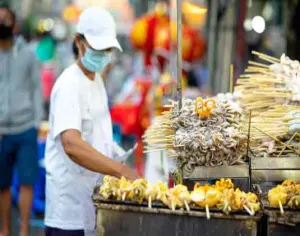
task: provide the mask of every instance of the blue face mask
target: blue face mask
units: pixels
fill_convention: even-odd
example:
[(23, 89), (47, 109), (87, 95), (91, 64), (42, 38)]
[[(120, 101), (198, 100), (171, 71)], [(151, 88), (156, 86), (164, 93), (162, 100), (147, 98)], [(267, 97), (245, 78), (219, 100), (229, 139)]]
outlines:
[(111, 62), (111, 52), (104, 51), (100, 52), (95, 51), (90, 48), (86, 47), (86, 51), (84, 56), (81, 59), (81, 61), (83, 65), (88, 71), (95, 72), (102, 72), (107, 65)]

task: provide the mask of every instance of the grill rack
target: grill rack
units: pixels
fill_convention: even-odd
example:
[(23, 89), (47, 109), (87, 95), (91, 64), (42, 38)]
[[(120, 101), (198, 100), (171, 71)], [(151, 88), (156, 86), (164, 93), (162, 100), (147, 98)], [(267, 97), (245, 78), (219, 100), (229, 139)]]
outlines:
[[(259, 196), (259, 200), (261, 204), (263, 210), (279, 210), (279, 207), (277, 207), (271, 206), (268, 200), (268, 190), (272, 188), (270, 187), (263, 187), (257, 184), (254, 184), (253, 187), (254, 192)], [(299, 208), (291, 208), (285, 205), (283, 205), (283, 209), (286, 211), (290, 211), (299, 212), (300, 214), (300, 205)], [(274, 185), (273, 187), (275, 187)], [(262, 190), (263, 189), (265, 190)]]
[[(92, 197), (94, 203), (98, 204), (99, 203), (109, 204), (116, 205), (123, 205), (140, 207), (144, 207), (148, 208), (148, 202), (144, 201), (140, 204), (139, 203), (127, 200), (108, 199), (104, 199), (99, 193), (100, 186), (97, 186), (94, 191), (94, 193)], [(165, 209), (169, 209), (167, 206), (162, 203), (158, 201), (153, 201), (152, 204), (152, 208)], [(205, 212), (205, 209), (199, 207), (194, 204), (190, 204), (189, 206), (191, 211), (198, 212)], [(244, 210), (243, 211), (239, 210), (232, 210), (229, 215), (235, 214), (249, 216), (248, 212)], [(226, 215), (223, 211), (216, 207), (210, 207), (209, 210), (213, 213), (220, 213)], [(261, 211), (257, 211), (255, 215), (261, 215)], [(176, 210), (186, 211), (186, 209), (183, 210), (181, 209), (176, 208)]]

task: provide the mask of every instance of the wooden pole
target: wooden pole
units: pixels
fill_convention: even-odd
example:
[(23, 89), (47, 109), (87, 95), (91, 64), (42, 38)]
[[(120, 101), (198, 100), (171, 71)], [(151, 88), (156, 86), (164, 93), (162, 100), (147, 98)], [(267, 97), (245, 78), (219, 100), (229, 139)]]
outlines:
[(177, 6), (176, 4), (177, 10), (177, 90), (179, 105), (179, 110), (181, 110), (182, 106), (182, 15), (181, 11), (182, 7), (182, 0), (177, 0)]
[(233, 87), (234, 73), (234, 67), (232, 63), (230, 66), (230, 93), (233, 93)]
[[(179, 108), (179, 112), (182, 108), (182, 0), (177, 0), (176, 2), (177, 12), (176, 17), (177, 15), (177, 89), (179, 105), (178, 108)], [(179, 174), (179, 179), (176, 184), (182, 183), (183, 181), (183, 167), (181, 167), (178, 172)]]

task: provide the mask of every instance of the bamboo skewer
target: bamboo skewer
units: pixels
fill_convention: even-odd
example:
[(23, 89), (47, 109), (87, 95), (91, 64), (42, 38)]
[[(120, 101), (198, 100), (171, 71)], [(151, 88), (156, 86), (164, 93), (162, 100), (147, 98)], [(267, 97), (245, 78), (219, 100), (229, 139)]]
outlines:
[(278, 201), (281, 215), (284, 215), (284, 211), (281, 201), (280, 200)]
[(257, 52), (258, 51), (252, 51), (252, 54), (259, 56), (261, 59), (268, 59), (275, 63), (280, 63), (280, 60), (279, 59), (265, 54)]
[(152, 203), (151, 194), (148, 198), (148, 208), (151, 209), (152, 207)]
[(269, 69), (269, 65), (266, 65), (261, 63), (255, 62), (250, 60), (249, 63), (251, 65), (253, 65), (265, 68)]
[(171, 202), (171, 207), (172, 211), (175, 211), (175, 206), (173, 202)]
[(190, 211), (190, 208), (186, 200), (184, 200), (184, 204), (187, 211)]
[(276, 137), (272, 136), (260, 129), (255, 126), (252, 126), (257, 129), (261, 132), (272, 138), (274, 140), (280, 143), (287, 148), (292, 150), (298, 153), (296, 154), (298, 154), (300, 153), (296, 150), (295, 150), (278, 139)]
[(254, 212), (251, 210), (245, 205), (243, 205), (243, 207), (251, 217), (252, 216), (254, 215)]
[[(294, 133), (292, 137), (287, 143), (288, 146), (292, 140), (293, 140), (296, 135), (296, 133)], [(283, 153), (286, 148), (285, 146), (278, 155), (277, 158)]]
[(205, 207), (206, 211), (206, 216), (209, 221), (210, 218), (210, 213), (209, 208), (207, 203)]

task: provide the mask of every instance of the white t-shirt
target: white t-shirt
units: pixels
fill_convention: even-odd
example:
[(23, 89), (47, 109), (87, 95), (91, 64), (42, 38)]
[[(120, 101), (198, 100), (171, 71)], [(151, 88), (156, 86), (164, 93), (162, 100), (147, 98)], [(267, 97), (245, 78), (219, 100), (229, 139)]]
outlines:
[(94, 186), (101, 175), (88, 170), (73, 162), (65, 153), (61, 143), (60, 134), (64, 131), (70, 129), (80, 130), (82, 138), (100, 152), (108, 157), (112, 157), (112, 149), (113, 143), (111, 118), (109, 112), (106, 93), (101, 76), (97, 75), (93, 81), (88, 79), (76, 64), (73, 64), (63, 72), (56, 82), (51, 95), (50, 122), (50, 130), (47, 139), (45, 159), (46, 173), (46, 203), (45, 226), (69, 230), (83, 229), (91, 235), (94, 235), (95, 223), (95, 209), (93, 205), (91, 197)]

